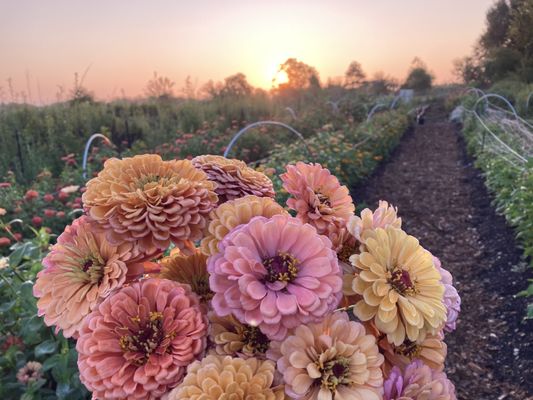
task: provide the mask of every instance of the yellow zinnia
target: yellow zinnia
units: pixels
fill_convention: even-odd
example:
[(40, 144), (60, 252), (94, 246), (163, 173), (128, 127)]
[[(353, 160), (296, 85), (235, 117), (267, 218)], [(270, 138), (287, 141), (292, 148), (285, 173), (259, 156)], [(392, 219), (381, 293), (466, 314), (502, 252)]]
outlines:
[(388, 341), (398, 346), (407, 338), (411, 341), (423, 340), (427, 331), (435, 335), (446, 320), (446, 311), (443, 301), (444, 288), (440, 281), (440, 275), (433, 263), (431, 254), (420, 246), (417, 239), (394, 227), (375, 229), (365, 241), (365, 252), (353, 255), (350, 259), (355, 268), (352, 284), (353, 291), (363, 297), (354, 307), (354, 314), (364, 322), (373, 319), (377, 328), (382, 332), (387, 334)]

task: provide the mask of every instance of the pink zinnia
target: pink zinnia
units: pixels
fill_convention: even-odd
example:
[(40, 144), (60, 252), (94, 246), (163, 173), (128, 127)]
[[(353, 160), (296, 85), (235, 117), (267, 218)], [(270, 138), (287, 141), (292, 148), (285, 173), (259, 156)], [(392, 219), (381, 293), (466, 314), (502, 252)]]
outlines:
[(82, 327), (76, 347), (79, 354), (78, 363), (81, 380), (88, 389), (93, 392), (93, 398), (106, 399), (158, 399), (180, 383), (186, 371), (186, 367), (202, 355), (206, 347), (207, 319), (200, 305), (199, 298), (191, 291), (190, 286), (164, 279), (147, 279), (123, 288), (101, 303), (98, 308), (87, 317)]
[(257, 327), (272, 340), (282, 340), (286, 335), (288, 330), (300, 325), (320, 320), (337, 306), (340, 300), (342, 285), (341, 273), (335, 252), (331, 248), (331, 243), (327, 237), (317, 234), (315, 228), (287, 215), (276, 215), (269, 219), (261, 216), (253, 218), (248, 224), (242, 225), (230, 231), (219, 245), (219, 253), (209, 258), (208, 267), (211, 288), (215, 293), (212, 303), (215, 312), (221, 316), (232, 314), (243, 323)]
[(445, 306), (447, 310), (447, 319), (444, 328), (445, 332), (453, 332), (456, 328), (456, 322), (461, 309), (461, 298), (453, 284), (453, 278), (450, 272), (443, 268), (440, 261), (437, 257), (433, 256), (434, 265), (435, 265), (441, 275), (441, 282), (444, 286), (445, 290), (443, 300)]
[(393, 368), (388, 378), (384, 384), (384, 392), (385, 390), (384, 400), (456, 400), (455, 387), (443, 372), (433, 370), (418, 359), (407, 366), (404, 373), (397, 367)]
[(348, 188), (341, 185), (337, 178), (319, 164), (307, 164), (299, 162), (294, 165), (288, 165), (286, 173), (280, 176), (283, 182), (283, 186), (291, 196), (287, 201), (287, 205), (297, 212), (297, 217), (305, 223), (309, 223), (315, 227), (319, 234), (327, 235), (335, 247), (339, 245), (348, 220), (354, 213), (355, 207), (350, 196)]

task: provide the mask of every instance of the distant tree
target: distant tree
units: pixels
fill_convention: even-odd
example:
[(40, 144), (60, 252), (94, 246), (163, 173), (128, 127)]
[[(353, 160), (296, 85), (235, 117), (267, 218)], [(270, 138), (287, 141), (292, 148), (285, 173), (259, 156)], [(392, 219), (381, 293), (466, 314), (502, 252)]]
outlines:
[(521, 66), (522, 57), (519, 51), (512, 48), (504, 47), (501, 47), (490, 50), (484, 59), (484, 69), (486, 78), (491, 82), (494, 82), (509, 77), (510, 75), (518, 72)]
[(145, 89), (145, 93), (148, 97), (161, 99), (173, 97), (173, 88), (176, 83), (172, 81), (167, 77), (158, 76), (157, 72), (154, 71), (153, 77), (147, 84)]
[(511, 3), (512, 7), (511, 12), (511, 20), (508, 32), (509, 42), (509, 46), (521, 53), (525, 62), (530, 63), (533, 61), (533, 0), (513, 0)]
[(286, 73), (288, 79), (287, 83), (283, 83), (278, 86), (279, 89), (305, 89), (315, 87), (320, 87), (320, 83), (318, 73), (315, 68), (293, 58), (289, 58), (284, 63), (280, 65), (279, 71)]
[(360, 63), (356, 61), (352, 61), (349, 66), (345, 74), (345, 81), (344, 86), (349, 89), (358, 87), (365, 82), (366, 76), (364, 72)]
[(402, 87), (412, 89), (418, 91), (424, 91), (430, 89), (432, 85), (433, 77), (428, 71), (426, 65), (416, 56), (411, 65), (409, 73), (407, 78), (405, 82)]
[(397, 90), (398, 86), (397, 81), (393, 78), (384, 74), (382, 71), (377, 71), (373, 76), (371, 80), (366, 82), (363, 86), (367, 92), (373, 95), (385, 95), (393, 92)]
[(245, 75), (242, 73), (238, 73), (225, 78), (224, 86), (221, 91), (221, 95), (227, 97), (242, 97), (249, 96), (253, 92), (253, 88), (248, 82)]
[(467, 56), (460, 59), (454, 60), (454, 64), (453, 73), (461, 82), (468, 85), (479, 86), (484, 86), (486, 82), (484, 74), (484, 68), (479, 59), (473, 56)]
[(511, 15), (511, 10), (506, 0), (499, 0), (489, 8), (486, 14), (486, 28), (479, 40), (481, 47), (487, 52), (491, 50), (505, 45), (507, 41)]

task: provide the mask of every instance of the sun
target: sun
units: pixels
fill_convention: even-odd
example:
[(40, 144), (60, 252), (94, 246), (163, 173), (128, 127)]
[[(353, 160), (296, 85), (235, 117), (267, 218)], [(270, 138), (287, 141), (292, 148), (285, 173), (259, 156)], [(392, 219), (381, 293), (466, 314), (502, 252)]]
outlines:
[(278, 86), (282, 84), (286, 83), (289, 81), (287, 73), (284, 71), (280, 71), (278, 70), (275, 74), (272, 80), (273, 87), (274, 86)]
[(268, 86), (274, 88), (284, 83), (288, 83), (288, 77), (285, 71), (280, 71), (279, 68), (282, 63), (272, 63), (265, 72), (266, 72), (266, 76), (268, 80)]

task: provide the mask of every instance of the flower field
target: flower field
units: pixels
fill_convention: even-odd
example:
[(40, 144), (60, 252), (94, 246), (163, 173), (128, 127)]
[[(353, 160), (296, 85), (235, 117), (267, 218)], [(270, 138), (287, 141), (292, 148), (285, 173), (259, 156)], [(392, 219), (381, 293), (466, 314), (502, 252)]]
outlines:
[[(195, 373), (204, 374), (201, 367), (219, 365), (219, 374), (225, 368), (249, 368), (264, 385), (261, 390), (279, 398), (302, 388), (285, 388), (275, 362), (282, 357), (281, 348), (272, 353), (267, 343), (280, 343), (293, 332), (295, 321), (354, 327), (357, 339), (347, 337), (342, 340), (370, 340), (366, 329), (356, 319), (350, 305), (355, 293), (340, 300), (341, 275), (349, 253), (357, 241), (347, 231), (347, 222), (354, 214), (354, 207), (346, 190), (321, 164), (326, 166), (344, 183), (352, 185), (362, 180), (391, 152), (409, 125), (405, 109), (376, 114), (369, 122), (358, 123), (351, 114), (337, 115), (325, 110), (323, 120), (311, 111), (293, 124), (306, 132), (308, 124), (316, 124), (306, 139), (311, 154), (285, 136), (265, 128), (238, 143), (232, 153), (249, 160), (261, 159), (253, 170), (243, 162), (230, 161), (218, 156), (196, 156), (205, 151), (216, 154), (221, 152), (239, 125), (230, 126), (221, 131), (217, 121), (206, 123), (193, 133), (178, 132), (178, 138), (149, 150), (153, 155), (131, 157), (148, 149), (140, 141), (124, 151), (107, 140), (92, 147), (88, 159), (92, 178), (86, 186), (79, 156), (73, 153), (60, 157), (60, 168), (54, 173), (45, 168), (28, 184), (22, 183), (15, 172), (7, 173), (0, 185), (1, 254), (0, 319), (2, 323), (0, 395), (34, 399), (88, 399), (91, 392), (99, 398), (121, 398), (133, 396), (133, 392), (100, 392), (102, 375), (93, 366), (93, 350), (86, 354), (84, 348), (91, 348), (92, 333), (83, 336), (83, 325), (117, 294), (127, 302), (145, 296), (148, 301), (157, 293), (168, 292), (168, 304), (189, 303), (183, 311), (191, 318), (182, 334), (173, 329), (166, 349), (181, 347), (184, 336), (192, 352), (178, 357), (176, 367), (166, 366), (167, 378), (131, 387), (137, 398), (182, 397), (173, 388), (181, 381), (190, 383), (181, 391), (195, 390)], [(288, 231), (312, 226), (301, 231), (312, 240), (320, 239), (324, 254), (330, 259), (331, 271), (323, 293), (315, 300), (323, 303), (318, 309), (303, 302), (299, 307), (312, 307), (298, 316), (289, 302), (282, 307), (288, 322), (257, 325), (258, 321), (226, 306), (227, 293), (218, 293), (209, 278), (226, 236), (253, 219), (258, 229), (267, 220)], [(323, 170), (325, 181), (318, 186), (334, 184), (344, 193), (343, 206), (335, 206), (320, 195), (317, 199), (333, 210), (322, 210), (326, 219), (321, 223), (303, 215), (311, 211), (299, 210), (297, 197), (311, 171), (295, 169), (293, 178), (284, 178), (285, 166), (301, 160), (320, 164), (302, 164)], [(140, 358), (141, 337), (149, 343), (162, 343), (161, 329), (170, 323), (164, 310), (154, 309), (143, 319), (117, 336), (117, 346), (135, 358), (128, 362), (134, 369), (154, 360), (151, 349)], [(147, 194), (160, 192), (157, 185), (170, 188), (167, 211), (146, 225), (131, 211), (154, 200), (143, 196), (134, 201), (126, 192), (114, 194), (105, 201), (101, 196), (107, 184), (112, 191), (119, 185), (144, 188)], [(298, 260), (306, 258), (304, 253), (292, 254), (280, 251), (265, 262), (273, 268), (266, 282), (294, 280), (299, 272), (284, 273), (285, 265), (301, 268)], [(374, 363), (374, 377), (368, 383), (371, 392), (379, 397), (383, 391), (383, 360), (379, 356)], [(141, 228), (150, 232), (164, 221), (182, 221), (182, 228), (166, 228), (160, 233), (139, 234)], [(106, 216), (118, 206), (125, 210), (110, 219)], [(113, 229), (128, 220), (129, 231)], [(170, 204), (195, 204), (193, 208), (176, 208)], [(142, 318), (140, 313), (133, 313), (130, 321)], [(296, 217), (289, 217), (288, 208), (294, 208)], [(394, 379), (402, 379), (396, 368)], [(344, 242), (343, 261), (339, 258)], [(171, 350), (156, 350), (160, 355)], [(324, 191), (324, 196), (338, 196)]]

